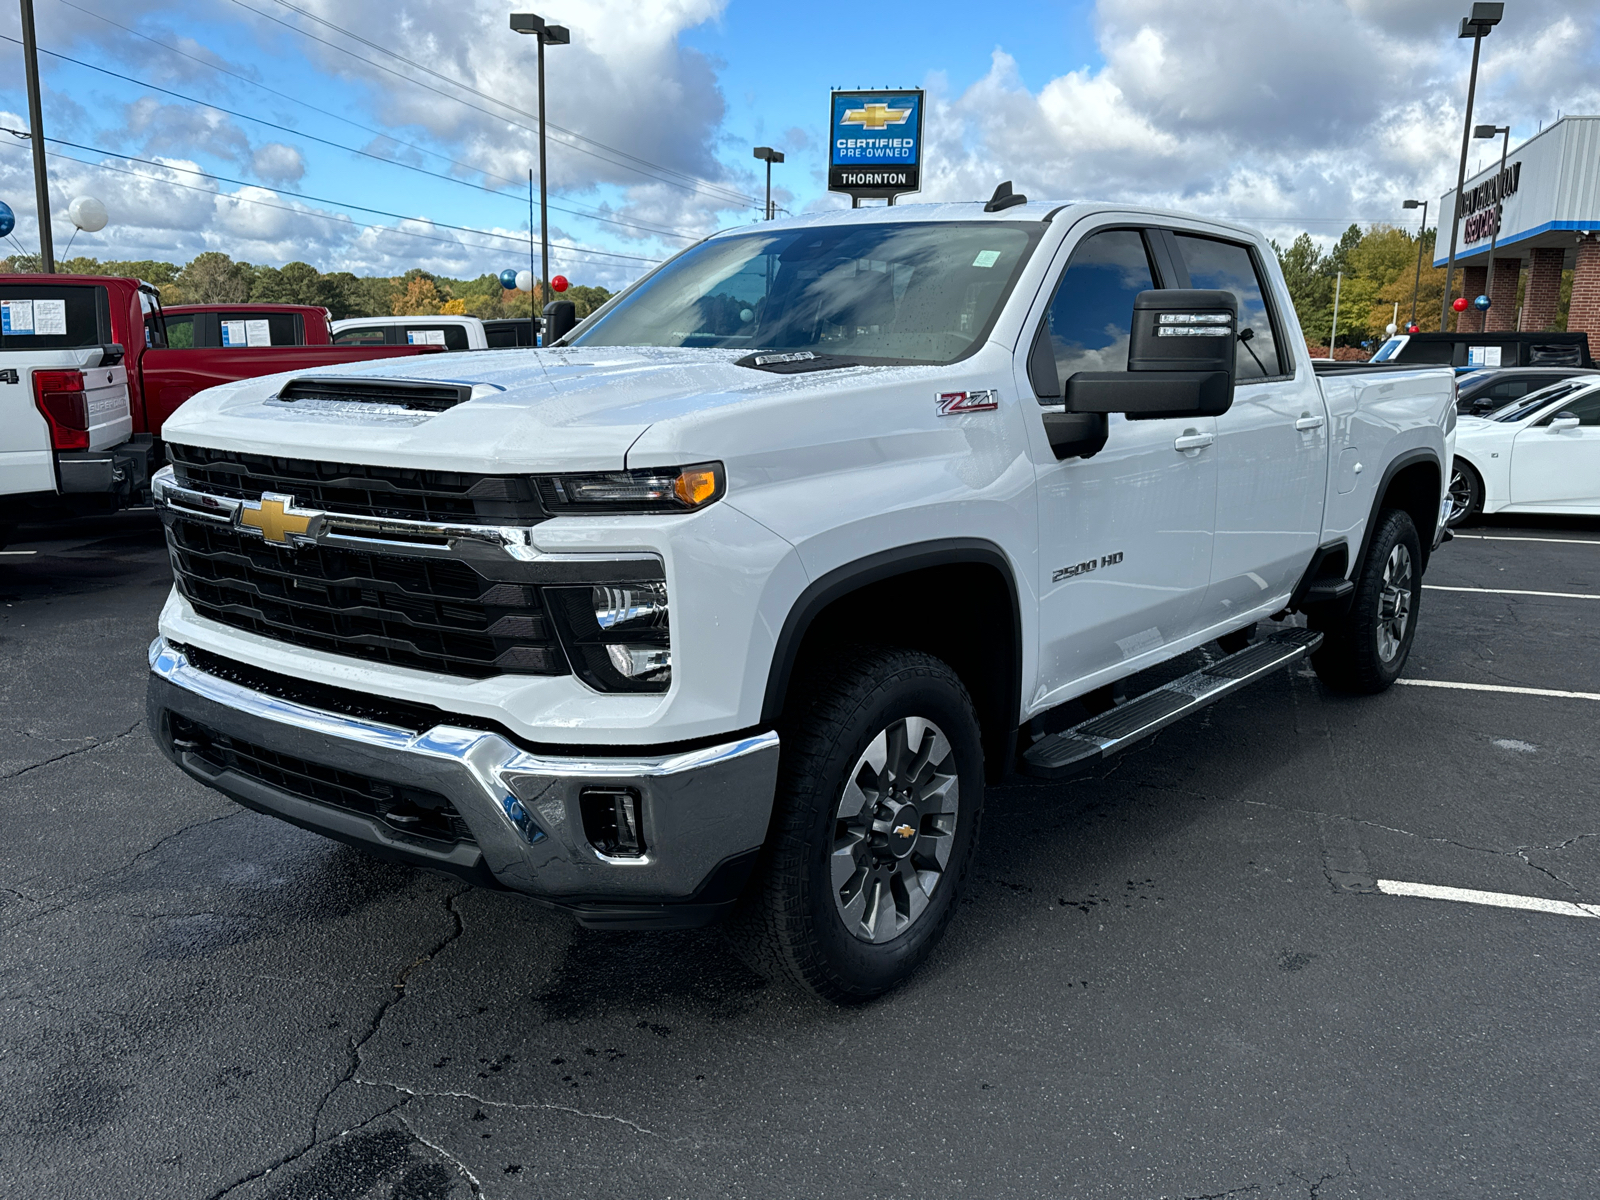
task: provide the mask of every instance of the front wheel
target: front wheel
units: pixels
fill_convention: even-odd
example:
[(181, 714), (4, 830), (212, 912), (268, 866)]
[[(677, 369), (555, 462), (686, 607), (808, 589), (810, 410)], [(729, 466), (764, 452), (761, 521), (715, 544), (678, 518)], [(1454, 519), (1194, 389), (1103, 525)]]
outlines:
[(941, 660), (920, 652), (866, 647), (835, 658), (797, 683), (790, 714), (780, 727), (783, 748), (773, 823), (758, 875), (729, 926), (736, 950), (763, 974), (785, 978), (830, 1001), (855, 1003), (880, 995), (908, 977), (931, 951), (953, 915), (975, 847), (984, 786), (980, 729), (972, 703), (958, 676)]
[(1481, 513), (1484, 501), (1484, 485), (1481, 475), (1469, 464), (1458, 458), (1454, 461), (1448, 490), (1451, 505), (1445, 521), (1446, 526), (1453, 529), (1469, 522)]
[(1395, 509), (1380, 514), (1347, 612), (1336, 617), (1310, 616), (1310, 626), (1324, 633), (1323, 645), (1312, 657), (1313, 666), (1324, 683), (1340, 691), (1370, 694), (1388, 689), (1403, 671), (1414, 639), (1421, 598), (1421, 548), (1414, 524), (1406, 512)]

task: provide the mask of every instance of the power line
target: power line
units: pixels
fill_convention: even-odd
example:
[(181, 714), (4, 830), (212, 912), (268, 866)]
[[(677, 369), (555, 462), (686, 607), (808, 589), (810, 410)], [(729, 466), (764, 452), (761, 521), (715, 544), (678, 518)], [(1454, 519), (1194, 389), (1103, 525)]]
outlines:
[[(685, 184), (655, 173), (645, 167), (652, 167), (656, 171), (669, 171), (673, 169), (661, 167), (551, 124), (548, 128), (588, 142), (606, 151), (646, 164), (642, 167), (628, 162), (621, 162), (571, 142), (560, 142), (567, 149), (589, 155), (611, 165), (634, 171), (668, 185), (716, 199), (724, 198), (743, 207), (755, 208), (761, 206), (759, 201), (681, 172), (672, 172), (694, 182)], [(536, 128), (514, 120), (383, 65), (295, 25), (246, 4), (241, 0), (231, 0), (234, 4), (302, 36), (340, 52), (362, 63), (445, 98), (527, 132), (537, 134)], [(496, 100), (502, 107), (537, 120), (534, 116), (512, 106)], [(466, 85), (452, 80), (456, 86), (471, 89)], [(353, 38), (362, 39), (341, 29)]]
[[(304, 193), (290, 193), (302, 199), (405, 221), (424, 221), (437, 228), (449, 229), (525, 244), (525, 238), (476, 228), (435, 221), (430, 218), (413, 216)], [(177, 172), (198, 176), (241, 187), (256, 187), (260, 185), (191, 168), (179, 166), (46, 136), (46, 142)], [(590, 247), (571, 248), (589, 255), (598, 255), (651, 264), (663, 261)], [(30, 136), (27, 131), (0, 127), (1, 131), (20, 137)]]
[[(215, 199), (267, 208), (364, 230), (369, 229), (461, 248), (500, 253), (502, 248), (467, 243), (459, 239), (438, 237), (384, 225), (363, 223), (331, 214), (277, 204), (245, 196), (229, 195), (213, 190), (100, 163), (94, 163), (61, 153), (47, 152), (49, 158), (76, 163), (94, 170), (120, 174), (174, 188), (196, 192)], [(585, 251), (557, 244), (554, 248), (579, 257), (588, 257)], [(482, 231), (488, 236), (517, 242), (520, 248), (524, 239)], [(15, 134), (19, 132), (0, 126), (4, 132)], [(14, 143), (0, 143), (10, 148)], [(167, 169), (179, 169), (157, 164)], [(609, 267), (617, 264), (603, 263)]]

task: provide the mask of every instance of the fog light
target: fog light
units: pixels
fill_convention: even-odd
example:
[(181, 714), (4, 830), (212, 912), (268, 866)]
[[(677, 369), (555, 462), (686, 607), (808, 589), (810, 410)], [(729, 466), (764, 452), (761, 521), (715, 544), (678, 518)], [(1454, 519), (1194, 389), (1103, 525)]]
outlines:
[(642, 826), (642, 802), (637, 792), (630, 788), (587, 788), (580, 793), (580, 805), (585, 834), (591, 845), (603, 856), (618, 858), (640, 858), (646, 849)]

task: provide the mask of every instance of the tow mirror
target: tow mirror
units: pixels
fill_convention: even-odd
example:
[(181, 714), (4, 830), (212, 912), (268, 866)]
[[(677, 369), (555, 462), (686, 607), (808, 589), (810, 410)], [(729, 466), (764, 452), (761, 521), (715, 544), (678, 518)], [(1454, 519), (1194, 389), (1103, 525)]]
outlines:
[(1231, 407), (1234, 388), (1238, 314), (1236, 295), (1225, 290), (1167, 289), (1140, 292), (1134, 302), (1127, 372), (1076, 372), (1066, 380), (1066, 410), (1068, 414), (1099, 414), (1122, 413), (1134, 420), (1220, 415)]
[(543, 345), (548, 346), (552, 345), (574, 328), (577, 323), (574, 302), (566, 300), (554, 300), (545, 305), (543, 312)]
[(1550, 422), (1548, 427), (1551, 432), (1555, 432), (1578, 428), (1581, 423), (1580, 418), (1570, 412), (1559, 412)]

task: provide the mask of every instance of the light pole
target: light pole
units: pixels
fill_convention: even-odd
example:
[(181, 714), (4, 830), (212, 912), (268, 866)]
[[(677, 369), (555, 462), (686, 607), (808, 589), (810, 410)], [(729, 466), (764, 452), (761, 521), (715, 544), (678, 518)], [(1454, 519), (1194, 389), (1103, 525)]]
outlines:
[(32, 0), (21, 0), (21, 18), (25, 56), (26, 84), (29, 108), (30, 136), (34, 171), (42, 272), (55, 274), (55, 265), (49, 201), (36, 40)]
[[(1474, 139), (1491, 139), (1497, 136), (1502, 136), (1503, 140), (1500, 169), (1495, 178), (1497, 190), (1504, 173), (1509, 144), (1510, 127), (1499, 127), (1492, 125), (1479, 125), (1474, 130)], [(1500, 198), (1497, 192), (1494, 198), (1494, 211), (1485, 294), (1490, 300), (1492, 307), (1493, 287), (1495, 271), (1495, 257), (1500, 219)]]
[(1473, 3), (1470, 16), (1462, 18), (1458, 37), (1474, 39), (1461, 152), (1451, 223), (1451, 232), (1446, 278), (1441, 311), (1441, 332), (1447, 330), (1460, 216), (1468, 153), (1472, 131), (1472, 117), (1481, 41), (1502, 18), (1504, 3)]
[(774, 163), (782, 164), (785, 160), (784, 154), (769, 147), (762, 146), (753, 148), (753, 157), (766, 163), (766, 194), (765, 221), (774, 219), (774, 212), (771, 191), (771, 170)]
[(1427, 214), (1429, 200), (1406, 199), (1403, 203), (1404, 209), (1414, 209), (1421, 207), (1423, 211), (1422, 222), (1419, 232), (1419, 244), (1411, 315), (1407, 325), (1417, 324), (1417, 309), (1420, 286), (1420, 271), (1422, 263)]
[(539, 188), (541, 255), (541, 284), (548, 289), (549, 271), (548, 240), (544, 51), (546, 45), (570, 44), (570, 31), (565, 27), (546, 23), (542, 16), (514, 13), (510, 16), (510, 28), (520, 34), (535, 35), (538, 41), (537, 66), (538, 113), (539, 121)]

